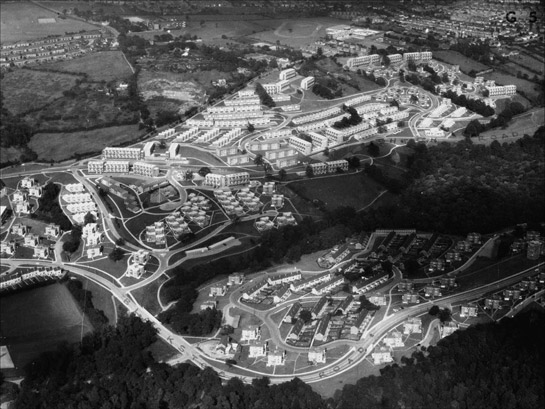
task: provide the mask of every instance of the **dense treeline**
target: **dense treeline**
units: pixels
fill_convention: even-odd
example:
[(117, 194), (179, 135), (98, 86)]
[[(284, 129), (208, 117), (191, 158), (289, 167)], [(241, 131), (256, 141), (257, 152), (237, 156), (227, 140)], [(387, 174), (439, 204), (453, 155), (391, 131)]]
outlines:
[(468, 409), (472, 408), (535, 409), (544, 406), (544, 365), (543, 344), (545, 340), (545, 314), (533, 311), (502, 322), (473, 326), (463, 331), (458, 331), (442, 340), (434, 347), (430, 347), (426, 353), (417, 352), (410, 358), (402, 358), (402, 366), (395, 364), (381, 370), (381, 376), (373, 376), (361, 379), (354, 385), (347, 385), (336, 395), (335, 404), (337, 408), (348, 409), (446, 408)]
[(60, 186), (54, 183), (47, 183), (43, 188), (43, 193), (38, 202), (38, 209), (31, 215), (34, 217), (47, 222), (58, 224), (63, 231), (71, 230), (72, 224), (68, 218), (63, 212), (58, 201), (58, 197), (61, 189)]
[(82, 310), (87, 316), (95, 329), (99, 329), (108, 323), (108, 318), (105, 316), (103, 311), (95, 308), (92, 299), (92, 292), (83, 288), (83, 284), (80, 280), (68, 279), (65, 284), (68, 289)]
[(23, 147), (29, 142), (34, 132), (31, 126), (18, 116), (13, 115), (4, 105), (4, 98), (0, 89), (0, 147), (7, 148), (12, 146)]
[(464, 131), (464, 135), (474, 137), (472, 136), (477, 136), (482, 132), (499, 127), (506, 127), (509, 121), (516, 115), (522, 114), (525, 110), (521, 103), (511, 103), (500, 113), (487, 124), (483, 124), (477, 120), (472, 120), (466, 127)]
[(260, 83), (256, 83), (255, 88), (255, 90), (257, 94), (260, 99), (261, 103), (262, 104), (270, 108), (274, 107), (276, 105), (272, 98)]
[(348, 106), (343, 104), (342, 109), (346, 112), (351, 115), (344, 117), (340, 120), (335, 122), (332, 126), (336, 129), (344, 129), (358, 124), (362, 122), (362, 119), (355, 108)]
[(530, 311), (500, 322), (474, 326), (445, 338), (425, 352), (416, 352), (409, 358), (402, 358), (401, 362), (382, 368), (381, 375), (359, 379), (355, 385), (347, 385), (332, 398), (325, 401), (308, 386), (298, 379), (271, 387), (267, 378), (256, 379), (248, 386), (235, 377), (223, 384), (217, 373), (209, 368), (202, 370), (190, 364), (180, 364), (175, 367), (155, 362), (147, 349), (156, 339), (156, 332), (151, 325), (135, 317), (121, 317), (116, 328), (106, 327), (85, 337), (81, 345), (61, 345), (58, 350), (44, 354), (25, 369), (26, 376), (16, 403), (18, 408), (115, 409), (167, 409), (171, 408), (236, 409), (256, 408), (265, 409), (322, 409), (327, 407), (340, 409), (455, 408), (459, 409), (478, 408), (535, 409), (544, 406), (544, 358), (542, 345), (545, 341), (545, 316), (542, 312)]
[(151, 325), (131, 315), (131, 317), (121, 317), (116, 328), (107, 327), (84, 338), (81, 345), (71, 346), (63, 345), (56, 351), (44, 354), (26, 369), (27, 376), (21, 385), (22, 390), (15, 407), (28, 409), (49, 408), (80, 409), (167, 409), (171, 408), (234, 409), (254, 408), (271, 409), (326, 409), (325, 403), (310, 387), (298, 379), (279, 385), (270, 385), (267, 378), (253, 380), (252, 385), (244, 385), (237, 377), (223, 384), (218, 374), (209, 368), (203, 370), (186, 363), (172, 367), (166, 364), (155, 362), (147, 349), (156, 339), (156, 332)]

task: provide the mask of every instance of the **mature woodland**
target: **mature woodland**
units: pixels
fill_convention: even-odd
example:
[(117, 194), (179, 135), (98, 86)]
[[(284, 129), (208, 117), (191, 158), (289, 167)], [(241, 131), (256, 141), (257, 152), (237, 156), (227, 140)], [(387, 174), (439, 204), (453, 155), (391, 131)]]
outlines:
[(380, 375), (360, 379), (355, 385), (347, 385), (332, 398), (325, 401), (308, 386), (298, 379), (271, 387), (267, 378), (257, 379), (247, 386), (235, 378), (223, 385), (217, 373), (209, 368), (202, 370), (189, 364), (181, 364), (175, 367), (155, 362), (147, 349), (157, 338), (152, 326), (135, 317), (121, 317), (116, 328), (107, 327), (84, 338), (81, 345), (71, 346), (63, 345), (57, 351), (46, 353), (26, 368), (27, 376), (21, 385), (22, 390), (17, 402), (17, 408), (114, 409), (167, 409), (171, 408), (232, 409), (307, 409), (335, 408), (340, 409), (455, 408), (459, 409), (478, 408), (534, 409), (544, 407), (544, 368), (545, 316), (543, 312), (531, 311), (501, 322), (475, 326), (455, 333), (424, 352), (415, 352), (411, 358), (403, 358), (401, 363), (385, 367)]

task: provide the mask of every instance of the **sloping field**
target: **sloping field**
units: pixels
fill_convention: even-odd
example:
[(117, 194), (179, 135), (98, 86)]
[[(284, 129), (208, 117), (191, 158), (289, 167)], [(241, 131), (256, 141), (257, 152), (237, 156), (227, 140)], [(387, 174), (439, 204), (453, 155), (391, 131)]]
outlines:
[(87, 318), (82, 313), (72, 296), (64, 285), (57, 283), (43, 287), (29, 290), (0, 298), (0, 316), (1, 322), (0, 333), (4, 344), (8, 346), (12, 358), (17, 368), (21, 368), (42, 352), (55, 349), (57, 345), (63, 341), (71, 342), (79, 342), (82, 332), (84, 336), (93, 329)]
[(47, 64), (44, 68), (56, 70), (63, 72), (87, 74), (90, 81), (106, 81), (127, 79), (133, 72), (127, 61), (125, 59), (121, 51), (106, 51), (88, 54), (75, 59)]
[(98, 152), (107, 146), (111, 146), (125, 142), (135, 140), (144, 133), (138, 129), (138, 125), (125, 125), (98, 129), (87, 131), (59, 133), (38, 133), (33, 136), (28, 146), (38, 154), (38, 158), (44, 160), (53, 160), (57, 161), (68, 159), (72, 156), (77, 153), (81, 154), (91, 152)]
[(30, 2), (2, 2), (0, 5), (0, 37), (2, 43), (9, 43), (19, 41), (36, 39), (53, 35), (63, 35), (67, 32), (77, 32), (81, 30), (92, 30), (97, 28), (97, 27), (82, 21), (74, 20), (69, 18), (63, 19), (58, 18), (57, 14)]
[(38, 109), (63, 96), (63, 91), (69, 90), (74, 86), (77, 79), (82, 77), (70, 74), (56, 73), (37, 71), (26, 69), (19, 69), (15, 71), (6, 73), (0, 84), (6, 104), (4, 105), (14, 114), (18, 114)]
[(454, 65), (459, 65), (461, 70), (467, 73), (472, 70), (479, 72), (491, 68), (479, 62), (469, 58), (458, 52), (449, 50), (450, 51), (434, 51), (433, 54), (438, 60), (443, 61), (449, 64)]

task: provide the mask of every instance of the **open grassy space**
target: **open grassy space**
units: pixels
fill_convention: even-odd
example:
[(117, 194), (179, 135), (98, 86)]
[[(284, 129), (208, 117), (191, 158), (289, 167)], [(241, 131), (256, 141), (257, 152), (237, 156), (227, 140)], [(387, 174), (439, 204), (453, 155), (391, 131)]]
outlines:
[(0, 316), (2, 324), (0, 328), (2, 343), (8, 346), (13, 360), (17, 368), (21, 368), (42, 352), (54, 349), (61, 341), (76, 342), (80, 340), (80, 336), (92, 331), (92, 326), (86, 317), (82, 317), (82, 312), (65, 286), (58, 283), (47, 286), (29, 290), (6, 296), (0, 297)]
[(148, 349), (151, 353), (154, 358), (157, 362), (165, 362), (179, 354), (177, 350), (165, 341), (163, 339), (159, 339), (151, 345)]
[[(97, 27), (82, 21), (70, 19), (59, 19), (55, 13), (30, 2), (2, 2), (0, 5), (0, 36), (3, 42), (12, 42), (35, 39), (49, 36), (50, 35), (63, 35), (67, 32), (77, 32), (81, 30), (92, 30), (97, 28)], [(38, 22), (38, 18), (54, 18), (56, 22), (41, 24)]]
[[(19, 69), (14, 71), (6, 73), (0, 83), (5, 101), (9, 101), (5, 106), (12, 114), (19, 114), (38, 109), (50, 104), (63, 96), (63, 92), (72, 88), (75, 84), (77, 79), (83, 77), (71, 74), (46, 72), (27, 69)], [(5, 2), (0, 5), (4, 6)], [(4, 16), (1, 17), (3, 22)]]
[(327, 208), (332, 209), (341, 206), (350, 206), (359, 209), (364, 207), (375, 199), (378, 194), (385, 189), (376, 182), (361, 173), (347, 175), (324, 177), (318, 177), (298, 182), (293, 182), (287, 185), (291, 190), (295, 191), (298, 195), (311, 201), (316, 199), (322, 200)]
[(71, 157), (75, 154), (82, 154), (91, 152), (95, 152), (99, 153), (104, 147), (111, 146), (137, 139), (144, 134), (144, 131), (138, 129), (138, 125), (125, 125), (96, 129), (87, 131), (54, 133), (38, 133), (34, 135), (29, 143), (29, 147), (38, 154), (39, 159), (60, 161)]
[(87, 74), (90, 81), (106, 81), (127, 79), (132, 73), (131, 68), (123, 56), (122, 51), (105, 51), (85, 55), (85, 56), (69, 60), (48, 64), (43, 67), (64, 72), (82, 74)]
[(108, 319), (108, 325), (115, 325), (117, 320), (116, 312), (114, 304), (114, 300), (110, 292), (103, 287), (99, 285), (93, 281), (84, 279), (83, 277), (77, 277), (83, 284), (83, 288), (86, 289), (92, 293), (92, 300), (94, 308), (103, 311), (105, 315)]
[(536, 265), (537, 262), (526, 258), (525, 254), (521, 254), (516, 256), (504, 259), (497, 262), (493, 262), (489, 259), (478, 258), (469, 268), (456, 276), (456, 280), (458, 284), (458, 289), (461, 291), (469, 289), (505, 278)]
[(146, 286), (131, 291), (131, 293), (139, 304), (141, 305), (152, 314), (155, 315), (159, 314), (162, 310), (157, 299), (157, 293), (159, 288), (161, 284), (168, 279), (162, 274), (160, 277), (151, 283)]
[(462, 54), (456, 51), (449, 50), (447, 51), (434, 51), (433, 55), (440, 61), (443, 61), (449, 64), (454, 65), (459, 65), (461, 70), (467, 73), (472, 70), (479, 72), (487, 69), (491, 68), (481, 63), (470, 58), (466, 57)]

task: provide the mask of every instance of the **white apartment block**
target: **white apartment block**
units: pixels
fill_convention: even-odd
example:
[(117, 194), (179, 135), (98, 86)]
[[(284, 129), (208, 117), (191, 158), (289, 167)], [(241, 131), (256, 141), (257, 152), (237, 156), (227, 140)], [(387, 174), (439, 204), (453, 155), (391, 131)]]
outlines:
[(250, 325), (246, 328), (244, 328), (243, 327), (240, 341), (254, 341), (259, 339), (261, 335), (260, 327), (256, 325)]
[(313, 175), (317, 176), (319, 175), (323, 175), (327, 173), (327, 165), (324, 163), (314, 163), (309, 165), (313, 172)]
[(432, 59), (432, 52), (413, 52), (411, 53), (404, 53), (403, 56), (403, 61), (428, 61)]
[(445, 104), (441, 104), (436, 108), (429, 114), (429, 117), (434, 118), (440, 117), (440, 116), (450, 108), (451, 107)]
[(292, 130), (288, 128), (284, 128), (284, 129), (274, 131), (270, 131), (262, 134), (261, 138), (265, 140), (268, 139), (283, 138), (288, 137), (292, 135)]
[(17, 224), (12, 225), (11, 230), (11, 234), (13, 235), (24, 236), (27, 234), (28, 230), (27, 226), (21, 223), (17, 223)]
[(336, 172), (339, 168), (344, 171), (348, 171), (348, 161), (341, 159), (342, 160), (330, 161), (326, 162), (327, 169), (328, 173), (332, 173)]
[(324, 121), (316, 122), (304, 125), (301, 125), (297, 127), (298, 132), (303, 132), (314, 131), (322, 129), (330, 125), (331, 121), (327, 120)]
[(241, 119), (235, 120), (237, 119), (227, 120), (218, 120), (214, 121), (214, 126), (222, 128), (235, 128), (246, 127), (250, 123), (255, 126), (266, 125), (270, 123), (270, 116), (263, 116), (261, 117), (251, 118), (251, 122), (247, 119)]
[(68, 194), (62, 195), (62, 198), (65, 202), (70, 204), (75, 203), (81, 203), (93, 201), (92, 200), (90, 193), (74, 193), (72, 194)]
[[(85, 220), (86, 215), (90, 212), (96, 219), (97, 216), (96, 209), (95, 209), (88, 211), (76, 212), (72, 212), (72, 218), (76, 224), (81, 225), (83, 225)], [(66, 207), (75, 206), (79, 206), (77, 205), (69, 205)]]
[(208, 113), (203, 114), (204, 118), (208, 120), (220, 121), (227, 120), (236, 120), (251, 119), (263, 117), (264, 113), (263, 111), (254, 111), (252, 112), (235, 112), (216, 114), (217, 113), (211, 114), (206, 114)]
[(103, 148), (102, 155), (104, 159), (126, 159), (139, 160), (142, 155), (142, 149), (138, 148), (129, 148), (111, 147)]
[(102, 256), (101, 248), (99, 247), (92, 247), (94, 248), (89, 248), (86, 250), (88, 259), (93, 259), (94, 257), (98, 257)]
[(297, 125), (320, 120), (326, 118), (336, 115), (340, 114), (343, 112), (341, 107), (334, 107), (329, 109), (298, 117), (293, 119), (293, 123)]
[(292, 104), (290, 105), (284, 105), (280, 107), (283, 112), (301, 111), (301, 108), (299, 104)]
[(246, 102), (245, 104), (226, 106), (216, 106), (210, 107), (204, 112), (211, 114), (216, 114), (214, 113), (221, 114), (229, 113), (246, 112), (258, 112), (262, 111), (260, 104), (249, 104)]
[(273, 94), (271, 97), (274, 102), (282, 102), (291, 101), (291, 96), (287, 94)]
[(506, 95), (512, 95), (516, 94), (516, 85), (507, 85), (505, 86), (489, 86), (485, 88), (489, 91), (489, 96)]
[(153, 152), (155, 148), (155, 142), (151, 141), (146, 143), (145, 144), (143, 150), (143, 156), (146, 158), (151, 157)]
[(267, 362), (266, 366), (281, 366), (285, 364), (286, 354), (286, 353), (287, 352), (276, 349), (277, 350), (268, 353), (267, 358)]
[(15, 203), (15, 212), (18, 214), (26, 214), (30, 213), (30, 203), (26, 200), (22, 201), (20, 201)]
[(37, 181), (35, 179), (27, 177), (24, 177), (20, 182), (21, 188), (30, 188), (36, 185), (37, 183)]
[(199, 129), (198, 127), (194, 127), (187, 130), (186, 130), (178, 135), (177, 136), (175, 140), (177, 142), (186, 142), (194, 138), (199, 133)]
[(373, 103), (364, 105), (361, 106), (356, 108), (357, 113), (360, 115), (373, 112), (379, 112), (381, 109), (390, 107), (389, 106), (389, 104), (381, 103)]
[(91, 173), (100, 174), (104, 172), (104, 161), (98, 160), (92, 160), (88, 162), (88, 173)]
[(275, 182), (264, 182), (262, 188), (263, 186), (263, 194), (267, 195), (271, 195), (274, 194), (275, 190)]
[(328, 147), (328, 137), (314, 132), (310, 132), (307, 134), (311, 137), (314, 150), (322, 150)]
[(239, 172), (241, 173), (227, 174), (228, 175), (210, 173), (205, 176), (204, 184), (208, 186), (216, 187), (216, 188), (220, 187), (229, 186), (241, 185), (249, 183), (249, 173), (245, 172)]
[(95, 232), (86, 236), (86, 244), (89, 246), (98, 246), (103, 240), (103, 233), (99, 232)]
[(250, 150), (253, 151), (257, 150), (258, 151), (262, 151), (275, 150), (280, 149), (280, 141), (272, 141), (270, 142), (254, 142), (250, 143)]
[(218, 147), (222, 147), (227, 145), (237, 138), (243, 134), (242, 129), (238, 128), (234, 128), (223, 135), (217, 140), (211, 144)]
[(250, 164), (251, 160), (250, 161), (250, 156), (247, 154), (241, 154), (239, 155), (235, 155), (227, 157), (226, 161), (229, 166), (245, 165)]
[(80, 193), (85, 191), (85, 189), (82, 183), (73, 183), (71, 184), (66, 184), (64, 187), (68, 192), (73, 193)]
[(309, 278), (300, 282), (290, 284), (290, 289), (295, 292), (297, 292), (309, 288), (311, 288), (323, 282), (331, 280), (334, 275), (330, 272), (326, 272)]
[(373, 364), (376, 365), (393, 362), (393, 358), (389, 349), (385, 347), (380, 347), (375, 349), (375, 350), (371, 355), (373, 359)]
[(260, 106), (260, 99), (257, 97), (250, 97), (252, 98), (237, 99), (225, 100), (224, 103), (227, 106), (248, 105), (256, 105)]
[(168, 151), (168, 157), (169, 159), (173, 159), (177, 157), (180, 151), (181, 146), (177, 143), (176, 142), (172, 142), (169, 146)]
[(326, 350), (322, 348), (313, 348), (309, 350), (308, 355), (308, 362), (312, 362), (314, 364), (326, 363)]
[(160, 138), (166, 138), (174, 135), (176, 132), (175, 128), (170, 128), (163, 131), (159, 132), (157, 136)]
[[(216, 149), (216, 155), (221, 157), (225, 157), (235, 155), (238, 153), (238, 149), (235, 145), (230, 147), (221, 147)], [(251, 144), (250, 150), (255, 150), (254, 147), (253, 149)]]
[(287, 80), (280, 80), (280, 81), (276, 83), (262, 84), (266, 92), (271, 95), (280, 93), (289, 88), (289, 81)]
[(82, 227), (82, 237), (86, 238), (87, 236), (95, 233), (98, 232), (98, 224), (96, 223), (89, 223)]
[(296, 136), (291, 136), (289, 139), (289, 146), (290, 146), (296, 149), (296, 150), (304, 155), (309, 155), (312, 151), (312, 143)]
[(186, 125), (193, 127), (202, 127), (209, 128), (214, 126), (214, 121), (210, 120), (204, 120), (193, 118), (186, 120)]
[(129, 167), (130, 163), (129, 161), (109, 160), (104, 163), (104, 172), (107, 173), (128, 173), (129, 171)]
[(369, 55), (358, 57), (351, 58), (347, 60), (347, 65), (350, 69), (351, 68), (363, 65), (367, 65), (372, 64), (379, 63), (381, 59), (380, 55), (376, 54), (372, 54), (370, 55)]
[(422, 323), (420, 318), (412, 317), (403, 323), (404, 330), (404, 334), (409, 335), (407, 334), (418, 333), (422, 333)]
[(460, 117), (466, 113), (467, 111), (468, 110), (464, 107), (460, 107), (455, 110), (455, 111), (450, 114), (451, 117), (456, 118)]
[(288, 148), (283, 148), (275, 150), (270, 150), (265, 152), (265, 159), (269, 160), (273, 160), (285, 158), (293, 156), (297, 156), (298, 152), (295, 148), (291, 147), (286, 147)]
[(389, 59), (391, 64), (394, 64), (402, 62), (403, 58), (404, 57), (400, 54), (390, 54), (392, 55), (387, 55), (388, 59)]
[(238, 91), (238, 97), (241, 98), (247, 98), (256, 96), (255, 90), (240, 90), (242, 91)]
[(39, 185), (35, 185), (28, 188), (28, 190), (29, 196), (34, 197), (41, 197), (43, 193), (43, 189), (42, 186)]
[(301, 88), (305, 90), (308, 90), (312, 88), (315, 82), (315, 78), (312, 76), (307, 76), (309, 77), (305, 77), (301, 82)]
[(159, 168), (157, 165), (151, 164), (144, 162), (135, 162), (133, 165), (133, 173), (136, 174), (145, 176), (150, 177), (155, 177), (159, 176)]
[(51, 224), (47, 226), (46, 225), (44, 235), (48, 237), (57, 237), (60, 233), (60, 226), (55, 224)]
[(362, 95), (355, 98), (353, 98), (349, 100), (344, 103), (347, 106), (354, 106), (360, 103), (365, 102), (371, 100), (371, 96), (369, 95)]
[(140, 279), (143, 275), (145, 273), (145, 269), (143, 265), (139, 264), (130, 264), (127, 269), (126, 274), (127, 277), (131, 277), (133, 278)]
[(282, 80), (288, 80), (295, 77), (297, 74), (295, 70), (296, 69), (290, 68), (285, 70), (284, 70), (279, 73), (279, 79)]
[(409, 116), (409, 112), (407, 111), (399, 111), (392, 114), (388, 115), (388, 118), (390, 118), (394, 121), (396, 121), (407, 118)]
[(406, 346), (405, 345), (402, 338), (402, 334), (399, 331), (395, 330), (389, 334), (385, 337), (382, 340), (385, 345), (391, 348), (402, 347)]
[(439, 128), (432, 128), (424, 130), (424, 133), (426, 137), (444, 137), (444, 131)]
[(39, 238), (39, 235), (30, 233), (29, 233), (24, 236), (24, 246), (31, 247), (33, 248), (40, 244)]
[(2, 241), (1, 243), (0, 241), (0, 254), (13, 255), (15, 252), (15, 243), (13, 242), (6, 242)]
[(322, 295), (327, 293), (333, 289), (340, 286), (345, 283), (344, 282), (344, 276), (339, 276), (341, 277), (336, 277), (329, 281), (320, 284), (313, 288), (311, 292), (315, 295)]
[(28, 194), (27, 192), (19, 191), (18, 190), (13, 193), (12, 200), (14, 202), (20, 202), (27, 201), (28, 199)]
[[(91, 202), (78, 203), (68, 204), (66, 207), (69, 212), (73, 214), (81, 213), (84, 217), (88, 212), (96, 211), (96, 205), (95, 203), (90, 201)], [(74, 216), (74, 220), (76, 220), (75, 218)]]
[(296, 156), (292, 156), (294, 157), (289, 157), (276, 160), (275, 164), (277, 168), (284, 168), (296, 165), (298, 164), (298, 157)]
[(266, 343), (256, 342), (252, 342), (249, 346), (249, 358), (256, 358), (263, 357), (267, 355), (267, 345)]
[(221, 134), (221, 130), (218, 128), (212, 128), (201, 135), (197, 138), (196, 143), (207, 143), (211, 141), (217, 137)]
[(284, 204), (284, 195), (282, 194), (273, 194), (271, 198), (271, 206), (275, 207), (277, 209), (282, 208)]
[(386, 107), (379, 110), (380, 115), (385, 116), (387, 116), (394, 113), (398, 111), (398, 108), (395, 106), (389, 106), (391, 107)]

